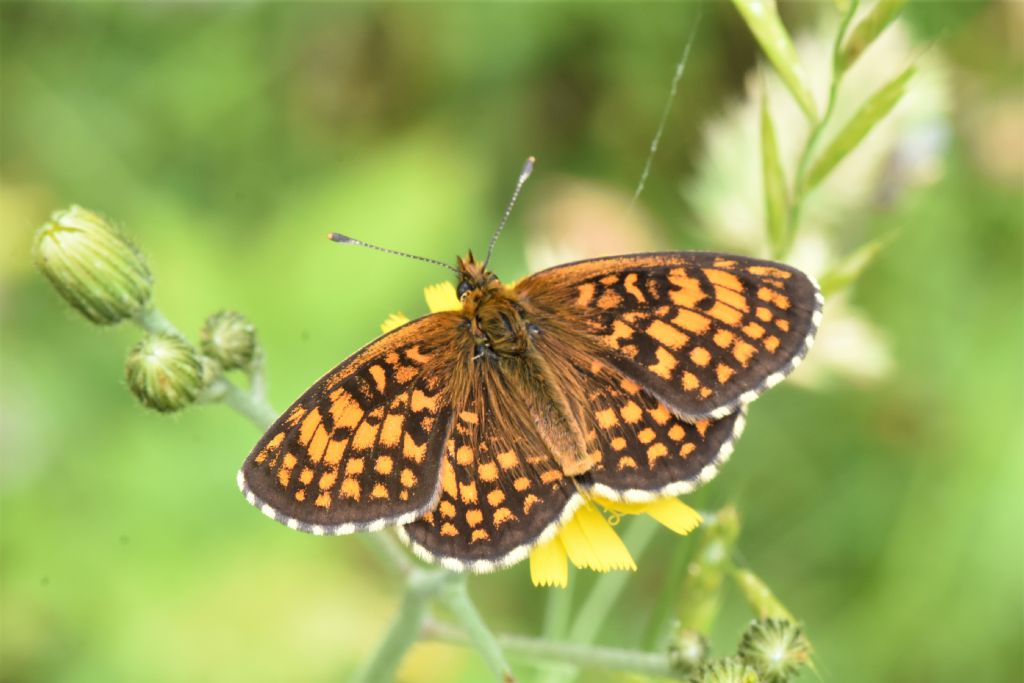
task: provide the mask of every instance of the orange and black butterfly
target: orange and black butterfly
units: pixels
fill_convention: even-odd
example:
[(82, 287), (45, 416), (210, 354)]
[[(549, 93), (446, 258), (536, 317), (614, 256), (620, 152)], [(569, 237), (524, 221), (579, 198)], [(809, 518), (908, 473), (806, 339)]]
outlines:
[(420, 557), (451, 569), (484, 572), (521, 561), (532, 547), (549, 540), (589, 496), (636, 502), (685, 493), (712, 478), (730, 453), (744, 423), (745, 406), (792, 371), (809, 350), (820, 319), (823, 300), (816, 284), (805, 274), (786, 265), (739, 256), (699, 252), (665, 252), (599, 258), (553, 267), (506, 286), (471, 254), (456, 263), (461, 310), (432, 313), (408, 323), (368, 344), (319, 380), (281, 416), (255, 446), (239, 473), (238, 484), (250, 503), (287, 527), (318, 535), (339, 535), (394, 526)]

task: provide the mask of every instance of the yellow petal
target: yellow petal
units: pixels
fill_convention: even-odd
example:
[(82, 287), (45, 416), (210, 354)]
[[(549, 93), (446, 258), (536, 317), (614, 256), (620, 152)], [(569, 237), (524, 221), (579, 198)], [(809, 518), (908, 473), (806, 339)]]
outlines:
[(560, 530), (558, 535), (567, 553), (568, 559), (578, 568), (589, 568), (598, 561), (588, 539), (576, 519), (578, 513)]
[(644, 514), (650, 504), (649, 502), (637, 503), (631, 503), (623, 501), (617, 501), (595, 496), (593, 502), (602, 507), (620, 514)]
[(530, 553), (530, 570), (532, 583), (536, 586), (548, 586), (566, 588), (568, 579), (568, 565), (566, 551), (560, 539), (557, 535), (546, 543), (532, 549)]
[(636, 571), (636, 565), (627, 548), (599, 511), (591, 505), (584, 505), (576, 513), (570, 522), (560, 531), (559, 536), (564, 546), (570, 561), (579, 568), (588, 568), (601, 572), (617, 569)]
[(647, 514), (664, 526), (681, 535), (686, 535), (695, 529), (702, 521), (700, 514), (695, 510), (678, 499), (673, 497), (666, 497), (647, 503), (628, 503), (612, 501), (601, 499), (600, 503), (612, 511), (624, 514)]
[(384, 333), (388, 333), (410, 321), (409, 318), (401, 312), (390, 314), (381, 325), (381, 331)]
[(661, 524), (678, 534), (683, 535), (688, 534), (700, 525), (702, 518), (698, 512), (678, 499), (673, 497), (659, 499), (651, 503), (645, 512)]
[(433, 312), (460, 310), (462, 305), (458, 298), (454, 285), (448, 281), (428, 286), (424, 290), (424, 294), (429, 310)]

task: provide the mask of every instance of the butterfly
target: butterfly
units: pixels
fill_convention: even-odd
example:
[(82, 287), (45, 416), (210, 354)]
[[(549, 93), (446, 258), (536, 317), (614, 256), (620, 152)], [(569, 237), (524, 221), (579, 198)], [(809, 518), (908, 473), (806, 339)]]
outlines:
[[(808, 352), (820, 321), (823, 298), (813, 279), (785, 264), (726, 254), (684, 251), (611, 256), (555, 266), (506, 285), (470, 252), (454, 267), (461, 309), (432, 313), (407, 323), (369, 343), (313, 384), (270, 428), (253, 449), (238, 474), (238, 484), (248, 501), (268, 516), (293, 529), (318, 535), (336, 535), (394, 527), (419, 557), (457, 571), (487, 572), (523, 560), (533, 547), (550, 539), (589, 498), (638, 502), (685, 493), (714, 477), (744, 426), (745, 406), (789, 374)], [(527, 164), (512, 201), (530, 170)], [(357, 241), (334, 234), (336, 241)]]

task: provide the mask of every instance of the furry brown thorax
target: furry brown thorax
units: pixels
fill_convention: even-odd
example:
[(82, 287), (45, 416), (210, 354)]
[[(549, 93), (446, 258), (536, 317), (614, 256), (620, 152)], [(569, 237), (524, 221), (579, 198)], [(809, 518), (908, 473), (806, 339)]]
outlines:
[[(514, 403), (531, 423), (532, 428), (566, 474), (577, 475), (589, 470), (593, 464), (588, 456), (583, 431), (573, 416), (563, 389), (566, 378), (559, 380), (551, 366), (536, 349), (533, 338), (541, 329), (530, 320), (530, 312), (520, 294), (502, 284), (495, 275), (475, 260), (471, 251), (465, 259), (459, 258), (457, 263), (460, 277), (457, 291), (463, 306), (462, 313), (467, 321), (476, 346), (475, 355), (485, 364), (491, 361), (501, 368), (501, 373), (512, 386), (509, 390), (516, 394)], [(516, 432), (524, 432), (528, 426), (524, 423)], [(510, 408), (501, 413), (515, 412)]]
[(478, 346), (499, 355), (522, 355), (528, 351), (530, 327), (524, 317), (524, 310), (518, 301), (519, 297), (506, 288), (493, 273), (485, 269), (485, 265), (475, 261), (470, 251), (465, 259), (460, 257), (457, 262), (460, 278), (457, 291), (463, 306), (463, 312), (470, 321), (472, 334)]

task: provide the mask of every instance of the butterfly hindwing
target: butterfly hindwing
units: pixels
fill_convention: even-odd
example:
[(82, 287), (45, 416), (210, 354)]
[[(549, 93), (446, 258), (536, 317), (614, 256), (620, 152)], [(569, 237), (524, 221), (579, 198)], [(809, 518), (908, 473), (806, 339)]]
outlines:
[(342, 534), (408, 522), (433, 507), (437, 499), (442, 455), (450, 426), (451, 410), (442, 380), (450, 370), (451, 344), (459, 319), (455, 314), (439, 313), (420, 318), (372, 342), (319, 380), (279, 418), (253, 449), (239, 473), (239, 484), (249, 501), (271, 517), (291, 527), (316, 534)]
[(510, 395), (497, 388), (478, 387), (480, 400), (455, 416), (441, 473), (441, 494), (437, 506), (421, 518), (401, 528), (399, 532), (419, 556), (454, 570), (488, 571), (517, 562), (525, 557), (530, 548), (550, 537), (583, 500), (572, 481), (562, 473), (556, 462), (533, 435), (507, 434), (493, 417), (494, 410), (514, 410), (508, 403)]
[(604, 498), (637, 502), (687, 493), (713, 478), (732, 452), (734, 442), (743, 430), (745, 416), (742, 409), (721, 419), (689, 422), (678, 417), (664, 404), (631, 380), (597, 361), (588, 368), (580, 370), (587, 393), (587, 402), (593, 418), (588, 436), (595, 443), (591, 452), (597, 460), (592, 470), (579, 480), (581, 487)]
[(807, 353), (819, 323), (822, 299), (816, 284), (802, 272), (782, 264), (743, 257), (701, 252), (678, 252), (609, 257), (554, 267), (523, 279), (515, 288), (539, 311), (576, 319), (581, 330), (601, 342), (606, 360), (677, 413), (693, 421), (727, 416), (785, 377)]

